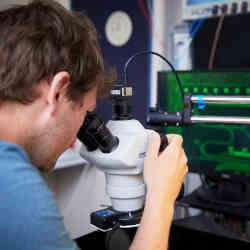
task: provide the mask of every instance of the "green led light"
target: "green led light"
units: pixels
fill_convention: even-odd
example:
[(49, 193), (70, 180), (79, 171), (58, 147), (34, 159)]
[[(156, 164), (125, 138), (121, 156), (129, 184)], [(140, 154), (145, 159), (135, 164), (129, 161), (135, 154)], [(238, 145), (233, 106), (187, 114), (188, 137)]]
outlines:
[(225, 94), (228, 94), (229, 92), (229, 88), (224, 88), (223, 90)]
[(235, 88), (234, 90), (235, 94), (239, 94), (240, 93), (240, 89), (239, 88)]
[(208, 88), (204, 88), (203, 91), (204, 94), (207, 94), (208, 92)]
[(242, 152), (247, 153), (248, 152), (248, 148), (244, 148), (246, 147), (242, 148)]
[(215, 94), (218, 94), (219, 90), (218, 88), (214, 88), (213, 91)]
[(187, 93), (189, 92), (189, 89), (188, 88), (184, 88), (184, 92)]
[(194, 87), (193, 90), (194, 93), (198, 93), (198, 88), (196, 87)]
[(248, 94), (249, 96), (250, 92), (250, 88), (246, 88), (246, 94)]

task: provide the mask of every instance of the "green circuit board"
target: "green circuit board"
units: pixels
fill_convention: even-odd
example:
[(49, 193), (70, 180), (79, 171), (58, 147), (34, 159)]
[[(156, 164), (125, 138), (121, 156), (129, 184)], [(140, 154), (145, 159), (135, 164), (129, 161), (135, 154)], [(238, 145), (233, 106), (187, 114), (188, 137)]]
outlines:
[[(169, 133), (175, 133), (182, 134), (184, 141), (184, 148), (189, 160), (189, 167), (192, 172), (206, 173), (212, 175), (245, 176), (250, 176), (250, 125), (238, 125), (208, 124), (202, 123), (200, 124), (193, 124), (187, 127), (168, 127), (164, 128), (164, 132)], [(181, 71), (178, 74), (185, 93), (191, 93), (195, 95), (237, 95), (250, 96), (250, 72), (245, 71), (229, 72), (203, 72)], [(166, 111), (173, 112), (182, 111), (183, 104), (180, 90), (174, 73), (170, 72), (159, 72), (158, 79), (158, 101), (161, 108)], [(250, 116), (250, 105), (236, 104), (238, 105), (222, 105), (214, 104), (206, 105), (203, 109), (194, 103), (194, 115), (241, 116)]]

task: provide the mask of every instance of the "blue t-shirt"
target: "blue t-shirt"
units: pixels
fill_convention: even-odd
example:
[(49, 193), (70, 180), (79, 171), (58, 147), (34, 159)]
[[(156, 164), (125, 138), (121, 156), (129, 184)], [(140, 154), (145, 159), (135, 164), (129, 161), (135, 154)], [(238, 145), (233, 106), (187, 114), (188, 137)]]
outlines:
[(72, 250), (77, 248), (76, 244), (70, 239), (63, 223), (62, 217), (57, 209), (55, 200), (52, 193), (48, 188), (40, 173), (28, 158), (28, 157), (21, 146), (0, 141), (0, 250), (7, 250)]

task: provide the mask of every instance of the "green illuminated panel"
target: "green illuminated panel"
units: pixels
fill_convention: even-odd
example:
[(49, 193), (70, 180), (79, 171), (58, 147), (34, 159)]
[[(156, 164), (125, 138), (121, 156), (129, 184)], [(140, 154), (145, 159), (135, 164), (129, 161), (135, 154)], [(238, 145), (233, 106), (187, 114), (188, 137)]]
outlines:
[[(189, 166), (193, 172), (198, 172), (214, 174), (228, 174), (250, 176), (250, 125), (195, 124), (188, 127), (181, 128), (173, 127), (164, 128), (166, 133), (178, 133), (183, 135), (184, 139), (184, 147), (189, 159)], [(250, 95), (250, 72), (178, 72), (185, 93), (192, 93), (196, 95)], [(174, 74), (169, 72), (161, 72), (159, 79), (159, 105), (166, 111), (174, 112), (178, 111), (182, 111), (182, 101), (180, 91)], [(250, 116), (250, 105), (208, 105), (203, 109), (199, 109), (198, 105), (194, 105), (194, 115), (209, 115)]]

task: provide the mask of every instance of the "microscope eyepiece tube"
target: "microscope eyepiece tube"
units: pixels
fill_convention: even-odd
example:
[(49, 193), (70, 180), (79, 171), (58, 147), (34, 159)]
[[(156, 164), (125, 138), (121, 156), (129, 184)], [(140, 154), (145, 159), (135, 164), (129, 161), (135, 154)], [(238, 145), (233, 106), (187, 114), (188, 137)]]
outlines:
[(98, 148), (104, 153), (109, 153), (113, 151), (117, 146), (119, 142), (117, 137), (113, 136), (111, 132), (109, 130), (105, 125), (103, 120), (99, 117), (97, 115), (95, 112), (87, 112), (87, 114), (84, 122), (78, 134), (78, 138), (82, 141), (89, 151), (93, 151), (97, 149)]

